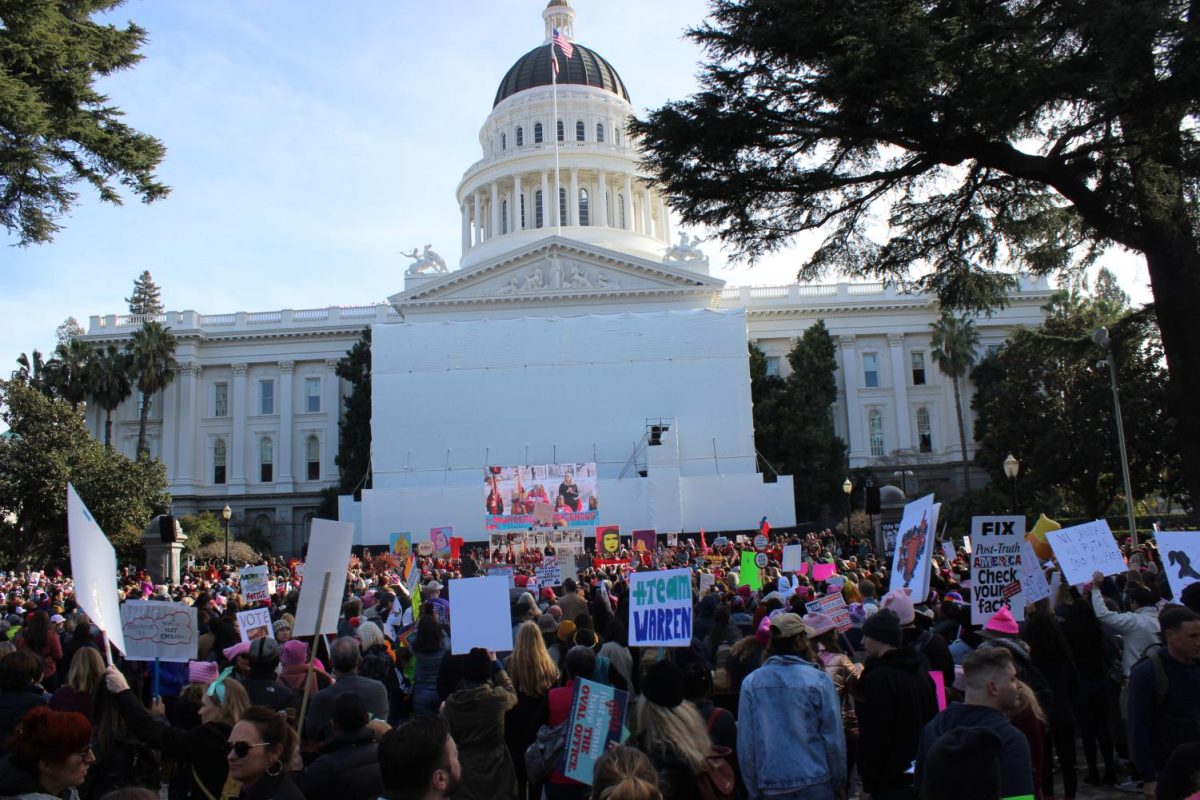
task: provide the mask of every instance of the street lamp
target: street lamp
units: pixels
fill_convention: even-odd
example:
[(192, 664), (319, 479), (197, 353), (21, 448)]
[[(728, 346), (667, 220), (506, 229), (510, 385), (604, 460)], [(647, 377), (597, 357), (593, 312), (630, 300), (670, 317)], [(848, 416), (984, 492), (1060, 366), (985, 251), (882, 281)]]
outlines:
[(1017, 508), (1016, 481), (1020, 467), (1020, 462), (1010, 453), (1003, 462), (1003, 472), (1010, 481), (1012, 493), (1012, 513), (1016, 514)]
[(225, 553), (225, 563), (229, 564), (229, 526), (232, 513), (230, 506), (227, 503), (222, 510), (221, 515), (224, 525)]
[(1132, 545), (1135, 549), (1138, 545), (1131, 483), (1119, 396), (1115, 361), (1111, 341), (1105, 327), (1099, 327), (1092, 332), (1091, 339), (1105, 353), (1105, 360), (1097, 364), (1098, 368), (1107, 363), (1110, 378), (1119, 448), (1126, 500), (1128, 523)]
[(897, 470), (893, 472), (893, 479), (902, 482), (901, 488), (906, 498), (908, 497), (907, 486), (907, 478), (915, 478), (915, 473), (911, 470)]
[(846, 541), (850, 541), (851, 527), (851, 495), (853, 487), (852, 481), (847, 477), (842, 485), (846, 500)]

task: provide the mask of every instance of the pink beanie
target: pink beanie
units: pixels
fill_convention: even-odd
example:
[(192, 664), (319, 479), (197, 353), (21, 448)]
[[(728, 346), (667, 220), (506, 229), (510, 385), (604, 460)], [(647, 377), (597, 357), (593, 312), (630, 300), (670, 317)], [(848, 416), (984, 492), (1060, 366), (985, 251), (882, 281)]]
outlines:
[(293, 639), (286, 642), (283, 646), (280, 662), (282, 666), (292, 666), (306, 663), (308, 651), (307, 645), (302, 641)]
[(884, 595), (880, 608), (891, 610), (898, 616), (901, 627), (914, 623), (915, 613), (914, 605), (911, 597), (911, 590), (906, 588), (900, 588)]
[(193, 660), (188, 662), (188, 683), (208, 684), (218, 679), (218, 669), (215, 662)]
[(228, 661), (232, 662), (240, 655), (247, 654), (251, 646), (246, 642), (239, 642), (239, 643), (227, 648), (222, 651), (224, 656)]
[(817, 612), (813, 612), (803, 616), (803, 622), (809, 630), (809, 636), (818, 636), (835, 628), (832, 618), (825, 614)]
[(997, 634), (1015, 636), (1019, 634), (1019, 627), (1012, 614), (1009, 608), (1005, 606), (995, 613), (989, 621), (984, 625), (984, 630)]
[(761, 620), (755, 633), (756, 640), (764, 646), (768, 644), (770, 640), (770, 626), (771, 620), (769, 616), (764, 616)]

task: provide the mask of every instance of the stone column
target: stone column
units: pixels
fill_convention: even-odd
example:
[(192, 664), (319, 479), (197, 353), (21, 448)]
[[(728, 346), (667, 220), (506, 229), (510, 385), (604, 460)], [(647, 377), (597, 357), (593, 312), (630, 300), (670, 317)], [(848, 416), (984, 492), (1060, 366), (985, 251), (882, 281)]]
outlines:
[(324, 480), (336, 480), (338, 476), (335, 460), (338, 449), (339, 438), (338, 427), (341, 411), (340, 377), (335, 374), (339, 359), (327, 359), (325, 362), (327, 370), (323, 387), (324, 395), (323, 402), (327, 412), (322, 471)]
[(176, 482), (180, 484), (195, 484), (194, 474), (196, 453), (197, 435), (196, 424), (199, 416), (196, 412), (196, 387), (202, 370), (196, 362), (187, 362), (182, 365), (178, 379), (180, 384), (179, 393), (178, 422), (178, 444), (176, 474)]
[(471, 228), (470, 211), (467, 204), (464, 201), (461, 205), (461, 214), (462, 218), (461, 227), (461, 233), (462, 249), (464, 253), (469, 250), (472, 244), (471, 237)]
[(228, 456), (229, 476), (229, 489), (240, 488), (239, 494), (243, 494), (246, 483), (245, 467), (246, 463), (246, 431), (247, 401), (247, 363), (236, 363), (232, 364), (233, 382), (231, 403), (232, 407), (232, 417), (231, 440)]
[(669, 245), (671, 241), (670, 209), (665, 197), (660, 195), (659, 200), (662, 223), (659, 236), (660, 240)]
[(168, 483), (174, 483), (178, 478), (177, 445), (180, 429), (185, 423), (180, 418), (178, 409), (180, 385), (180, 378), (185, 367), (179, 364), (175, 371), (176, 378), (153, 398), (153, 402), (159, 411), (161, 420), (160, 426), (161, 446), (159, 455), (167, 470)]
[(490, 215), (491, 223), (489, 238), (500, 235), (500, 214), (499, 191), (498, 183), (494, 180), (491, 184), (491, 211)]
[(602, 227), (607, 227), (609, 223), (608, 216), (608, 198), (607, 179), (605, 170), (601, 169), (598, 176), (598, 198), (597, 209), (598, 215), (597, 224)]
[(913, 440), (911, 431), (910, 412), (907, 394), (907, 370), (904, 362), (903, 333), (888, 333), (888, 340), (890, 352), (894, 398), (896, 406), (896, 419), (898, 438), (898, 448), (903, 451), (913, 449)]
[(847, 443), (849, 455), (853, 458), (865, 456), (867, 451), (864, 447), (861, 413), (858, 394), (858, 360), (855, 345), (855, 335), (843, 335), (838, 339), (842, 354), (843, 379), (845, 386), (845, 402)]
[(644, 187), (643, 206), (643, 221), (644, 229), (643, 233), (647, 236), (653, 236), (653, 207), (652, 194), (649, 186)]
[(521, 177), (519, 173), (514, 175), (514, 186), (512, 204), (512, 222), (510, 229), (514, 231), (519, 231), (523, 229), (521, 217), (522, 188), (521, 183)]
[(579, 194), (578, 173), (577, 169), (573, 168), (570, 171), (569, 193), (567, 205), (568, 213), (568, 224), (574, 226), (579, 224), (578, 212), (579, 208)]
[(482, 201), (479, 192), (475, 191), (473, 194), (474, 202), (474, 240), (475, 244), (480, 244), (484, 239), (483, 232)]
[(634, 230), (633, 210), (632, 199), (632, 179), (631, 175), (627, 173), (624, 177), (624, 192), (623, 199), (624, 221), (625, 223), (623, 227), (626, 230)]
[(294, 362), (290, 360), (279, 361), (280, 379), (278, 453), (278, 470), (275, 476), (275, 485), (285, 491), (291, 491), (293, 478), (292, 461), (293, 425), (293, 382)]
[[(542, 171), (541, 176), (541, 191), (543, 200), (542, 205), (542, 225), (545, 227), (551, 227), (551, 222), (550, 210), (555, 203), (551, 202), (549, 193), (550, 189), (549, 184), (549, 176), (547, 171)], [(536, 198), (533, 211), (534, 215), (534, 222), (536, 227)]]

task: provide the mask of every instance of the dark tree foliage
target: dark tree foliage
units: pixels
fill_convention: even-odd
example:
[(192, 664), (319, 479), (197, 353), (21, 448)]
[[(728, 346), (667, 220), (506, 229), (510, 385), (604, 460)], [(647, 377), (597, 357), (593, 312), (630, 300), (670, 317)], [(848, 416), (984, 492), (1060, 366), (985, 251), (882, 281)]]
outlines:
[[(1200, 102), (1200, 5), (1176, 0), (938, 2), (924, 0), (713, 0), (711, 20), (689, 34), (707, 50), (699, 94), (670, 103), (631, 127), (644, 141), (647, 167), (675, 202), (684, 223), (710, 226), (737, 254), (753, 258), (788, 244), (799, 232), (821, 230), (828, 236), (799, 273), (804, 280), (829, 272), (899, 281), (937, 294), (945, 307), (977, 311), (1002, 304), (1019, 268), (1042, 275), (1082, 265), (1113, 244), (1145, 255), (1169, 374), (1168, 399), (1193, 496), (1200, 496), (1200, 329), (1193, 320), (1200, 303), (1200, 239), (1197, 235), (1200, 162), (1196, 123)], [(887, 240), (874, 241), (870, 227), (886, 221)]]
[(147, 203), (165, 197), (169, 190), (154, 174), (166, 151), (160, 141), (121, 122), (122, 112), (94, 87), (98, 80), (136, 64), (141, 58), (137, 51), (147, 38), (144, 30), (131, 23), (123, 29), (93, 21), (91, 17), (119, 6), (123, 0), (0, 0), (0, 222), (22, 245), (49, 242), (60, 228), (56, 221), (69, 212), (79, 196), (71, 187), (80, 182), (88, 183), (106, 203), (121, 204), (120, 185)]
[(769, 464), (782, 474), (793, 476), (797, 520), (814, 521), (829, 509), (838, 515), (846, 502), (841, 486), (845, 476), (845, 444), (835, 435), (831, 409), (836, 397), (835, 371), (837, 367), (833, 341), (821, 320), (804, 331), (787, 356), (791, 370), (787, 378), (766, 375), (765, 356), (755, 345), (750, 346), (751, 380), (756, 447)]
[(135, 279), (132, 295), (126, 299), (130, 313), (136, 315), (152, 315), (161, 314), (165, 311), (161, 298), (161, 289), (154, 281), (150, 272), (146, 269)]
[(1095, 519), (1106, 515), (1123, 490), (1113, 404), (1107, 367), (1098, 364), (1088, 337), (1097, 326), (1108, 325), (1116, 357), (1132, 487), (1136, 500), (1153, 496), (1177, 496), (1183, 491), (1177, 435), (1164, 412), (1165, 374), (1157, 332), (1149, 313), (1116, 310), (1103, 298), (1082, 298), (1062, 293), (1047, 307), (1048, 317), (1038, 330), (1018, 330), (998, 353), (982, 361), (971, 376), (977, 390), (972, 404), (976, 411), (977, 464), (988, 471), (999, 494), (1010, 489), (1001, 465), (1010, 452), (1021, 462), (1017, 489), (1024, 508), (1049, 514), (1075, 513)]
[(360, 338), (336, 367), (337, 376), (351, 384), (351, 391), (344, 401), (345, 412), (339, 424), (339, 439), (336, 463), (339, 468), (339, 484), (324, 491), (318, 514), (323, 518), (337, 519), (337, 496), (353, 494), (356, 500), (361, 499), (361, 490), (372, 486), (370, 470), (371, 438), (371, 331), (367, 327)]

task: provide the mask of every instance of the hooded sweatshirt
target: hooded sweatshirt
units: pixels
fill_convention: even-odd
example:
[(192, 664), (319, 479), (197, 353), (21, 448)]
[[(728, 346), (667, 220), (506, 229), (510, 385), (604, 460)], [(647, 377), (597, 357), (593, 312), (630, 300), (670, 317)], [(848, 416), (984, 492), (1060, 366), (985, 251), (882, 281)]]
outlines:
[(994, 731), (1000, 738), (1002, 744), (1001, 759), (1001, 797), (1007, 800), (1011, 798), (1034, 798), (1033, 766), (1027, 739), (1003, 714), (987, 706), (971, 705), (955, 702), (926, 725), (922, 733), (916, 761), (915, 785), (920, 793), (924, 776), (923, 772), (925, 755), (940, 736), (953, 728), (964, 727), (983, 727)]
[(922, 729), (937, 713), (936, 697), (925, 659), (911, 645), (887, 651), (882, 657), (868, 661), (861, 678), (861, 694), (856, 704), (860, 733), (857, 759), (864, 790), (872, 794), (911, 784), (911, 779), (907, 772), (916, 754)]

